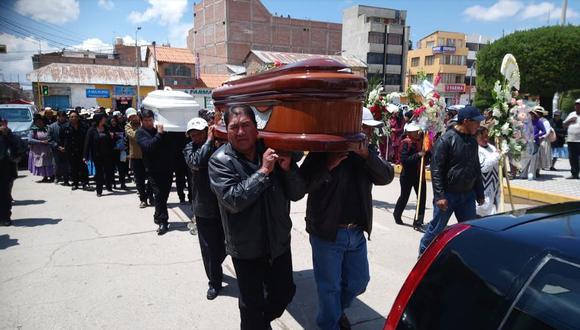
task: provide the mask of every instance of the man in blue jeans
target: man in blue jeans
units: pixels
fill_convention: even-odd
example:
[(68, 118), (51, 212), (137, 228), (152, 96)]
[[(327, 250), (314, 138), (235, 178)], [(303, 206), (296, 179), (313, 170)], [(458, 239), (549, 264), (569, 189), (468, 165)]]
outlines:
[[(364, 231), (370, 235), (372, 227), (372, 197), (371, 192), (373, 184), (386, 185), (393, 180), (393, 168), (379, 158), (376, 146), (367, 144), (355, 152), (331, 153), (310, 153), (300, 168), (300, 172), (305, 180), (309, 194), (306, 213), (306, 227), (312, 248), (314, 273), (319, 301), (317, 324), (321, 329), (350, 329), (350, 324), (344, 312), (356, 297), (365, 291), (370, 278), (366, 242)], [(363, 130), (370, 139), (373, 128), (381, 124), (373, 119), (369, 110), (365, 109), (363, 117)]]
[(433, 220), (428, 224), (423, 237), (420, 243), (419, 254), (422, 255), (426, 249), (439, 233), (445, 229), (452, 214), (454, 213), (459, 223), (476, 218), (475, 200), (480, 206), (484, 201), (484, 191), (478, 154), (478, 145), (474, 136), (484, 118), (476, 107), (467, 106), (459, 111), (457, 119), (458, 124), (448, 129), (435, 144), (431, 166), (431, 172), (434, 195), (434, 211)]

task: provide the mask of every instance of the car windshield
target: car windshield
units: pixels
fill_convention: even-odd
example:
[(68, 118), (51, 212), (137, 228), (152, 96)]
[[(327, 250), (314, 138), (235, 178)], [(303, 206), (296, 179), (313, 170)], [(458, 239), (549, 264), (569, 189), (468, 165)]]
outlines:
[(32, 121), (32, 117), (30, 112), (28, 109), (24, 108), (0, 108), (0, 118), (2, 118), (6, 120), (10, 123), (11, 122), (28, 122)]

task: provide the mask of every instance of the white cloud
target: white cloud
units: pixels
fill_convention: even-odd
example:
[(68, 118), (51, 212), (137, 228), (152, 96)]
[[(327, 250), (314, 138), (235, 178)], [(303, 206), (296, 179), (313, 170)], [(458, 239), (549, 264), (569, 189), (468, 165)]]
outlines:
[(14, 9), (20, 14), (24, 16), (28, 16), (36, 20), (43, 21), (54, 24), (58, 24), (60, 25), (78, 19), (80, 12), (79, 2), (76, 0), (52, 0), (48, 1), (24, 0), (18, 0), (15, 4)]
[(478, 5), (473, 6), (469, 7), (464, 10), (464, 14), (474, 20), (485, 21), (495, 21), (500, 20), (506, 18), (513, 17), (519, 11), (523, 8), (523, 4), (519, 1), (511, 0), (500, 0), (489, 7), (485, 7)]
[(115, 6), (113, 1), (111, 0), (98, 0), (98, 3), (99, 7), (100, 7), (107, 10), (112, 10), (114, 7)]
[[(31, 72), (33, 70), (32, 59), (32, 55), (38, 53), (39, 48), (39, 44), (37, 40), (30, 37), (23, 38), (4, 33), (0, 33), (0, 44), (6, 44), (7, 48), (7, 54), (0, 54), (0, 71), (2, 74), (5, 81), (12, 80), (16, 80), (19, 75), (20, 81), (25, 85), (32, 85), (29, 81), (26, 80), (26, 74)], [(43, 52), (57, 51), (57, 49), (48, 45), (45, 41), (41, 41), (40, 45)]]
[(192, 27), (192, 25), (187, 23), (182, 23), (173, 25), (169, 29), (169, 33), (168, 35), (169, 41), (172, 47), (179, 47), (183, 48), (187, 47), (187, 36), (189, 31)]
[(91, 38), (84, 40), (81, 44), (75, 45), (72, 47), (80, 51), (89, 50), (95, 52), (101, 52), (112, 53), (113, 49), (112, 45), (104, 42), (98, 38)]
[(143, 12), (132, 11), (129, 15), (129, 19), (132, 23), (137, 24), (144, 22), (150, 21), (154, 19), (158, 20), (160, 25), (165, 26), (179, 22), (187, 9), (187, 0), (174, 0), (170, 1), (162, 0), (148, 0), (150, 7)]
[(546, 17), (547, 15), (555, 10), (555, 5), (551, 3), (547, 2), (541, 2), (543, 3), (536, 4), (532, 4), (525, 7), (521, 14), (521, 19), (527, 19), (539, 17)]

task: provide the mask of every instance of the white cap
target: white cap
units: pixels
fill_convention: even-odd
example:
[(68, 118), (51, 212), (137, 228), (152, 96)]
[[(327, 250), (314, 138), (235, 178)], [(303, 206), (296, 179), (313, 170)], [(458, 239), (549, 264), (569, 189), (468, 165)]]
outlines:
[(113, 114), (113, 116), (120, 116), (121, 114), (121, 112), (117, 110), (118, 111), (114, 111)]
[(576, 99), (575, 104), (580, 104), (580, 98), (578, 99)]
[(107, 114), (111, 112), (112, 109), (110, 108), (106, 108), (105, 110), (105, 114), (106, 112)]
[(207, 121), (202, 118), (197, 117), (192, 119), (187, 123), (187, 126), (186, 131), (188, 132), (191, 130), (196, 130), (201, 131), (208, 127), (208, 125)]
[(375, 120), (373, 116), (371, 111), (367, 108), (363, 106), (362, 124), (368, 126), (373, 127), (377, 127), (382, 125), (384, 124), (380, 121)]
[(125, 114), (128, 119), (130, 119), (132, 115), (137, 115), (137, 111), (133, 108), (129, 107), (131, 108), (126, 109), (126, 110)]
[(404, 130), (407, 132), (413, 132), (420, 131), (421, 129), (421, 127), (417, 124), (414, 122), (410, 122), (406, 124), (405, 125)]

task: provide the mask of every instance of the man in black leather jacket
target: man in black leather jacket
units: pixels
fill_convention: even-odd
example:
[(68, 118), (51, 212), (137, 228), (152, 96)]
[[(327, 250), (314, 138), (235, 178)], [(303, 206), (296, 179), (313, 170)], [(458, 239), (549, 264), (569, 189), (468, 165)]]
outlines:
[[(314, 274), (317, 287), (319, 303), (317, 324), (320, 329), (350, 328), (350, 324), (343, 310), (348, 308), (356, 296), (364, 292), (370, 279), (365, 232), (370, 236), (372, 228), (372, 185), (386, 185), (394, 179), (394, 168), (379, 158), (376, 146), (368, 143), (355, 152), (331, 153), (310, 153), (299, 170), (307, 184), (308, 197), (306, 215), (306, 229), (310, 236), (313, 258)], [(373, 119), (372, 113), (368, 109), (364, 109), (362, 127), (369, 140), (374, 128), (382, 123)]]
[(450, 217), (454, 213), (459, 223), (476, 218), (476, 200), (481, 205), (484, 200), (484, 191), (478, 153), (478, 145), (474, 136), (484, 118), (476, 107), (467, 106), (459, 110), (458, 123), (455, 127), (448, 129), (438, 140), (435, 145), (431, 165), (431, 172), (434, 195), (434, 207), (433, 220), (428, 224), (420, 244), (419, 254), (421, 255), (437, 235), (446, 227)]
[(8, 126), (8, 122), (2, 118), (0, 118), (0, 226), (10, 226), (12, 223), (11, 218), (12, 198), (11, 193), (13, 182), (18, 177), (17, 165), (23, 155), (25, 155), (25, 145), (21, 139), (12, 133)]
[(136, 139), (143, 153), (143, 160), (145, 167), (151, 186), (155, 201), (155, 206), (154, 221), (159, 227), (157, 231), (158, 235), (164, 235), (168, 230), (168, 217), (167, 203), (172, 183), (173, 162), (175, 149), (171, 142), (170, 138), (165, 131), (163, 124), (159, 123), (155, 124), (155, 114), (150, 110), (146, 109), (142, 111), (142, 125), (136, 132)]
[(205, 271), (209, 281), (209, 286), (206, 297), (209, 301), (215, 299), (221, 290), (223, 277), (222, 264), (225, 258), (224, 234), (221, 222), (217, 199), (210, 187), (208, 168), (210, 158), (216, 150), (216, 143), (213, 133), (214, 126), (208, 127), (207, 121), (200, 117), (190, 120), (187, 126), (187, 133), (192, 140), (184, 147), (183, 154), (186, 162), (191, 172), (192, 179), (189, 183), (192, 191), (192, 206), (198, 231), (198, 235)]
[(293, 281), (290, 242), (292, 223), (289, 215), (290, 209), (290, 201), (297, 201), (305, 195), (304, 183), (290, 154), (281, 154), (270, 148), (266, 149), (257, 138), (258, 134), (255, 116), (252, 109), (246, 106), (234, 106), (226, 111), (224, 116), (229, 142), (216, 151), (210, 160), (209, 169), (211, 188), (217, 195), (225, 236), (227, 253), (232, 257), (240, 292), (239, 303), (241, 319), (241, 329), (270, 329), (270, 322), (280, 316), (295, 295), (295, 286)]

